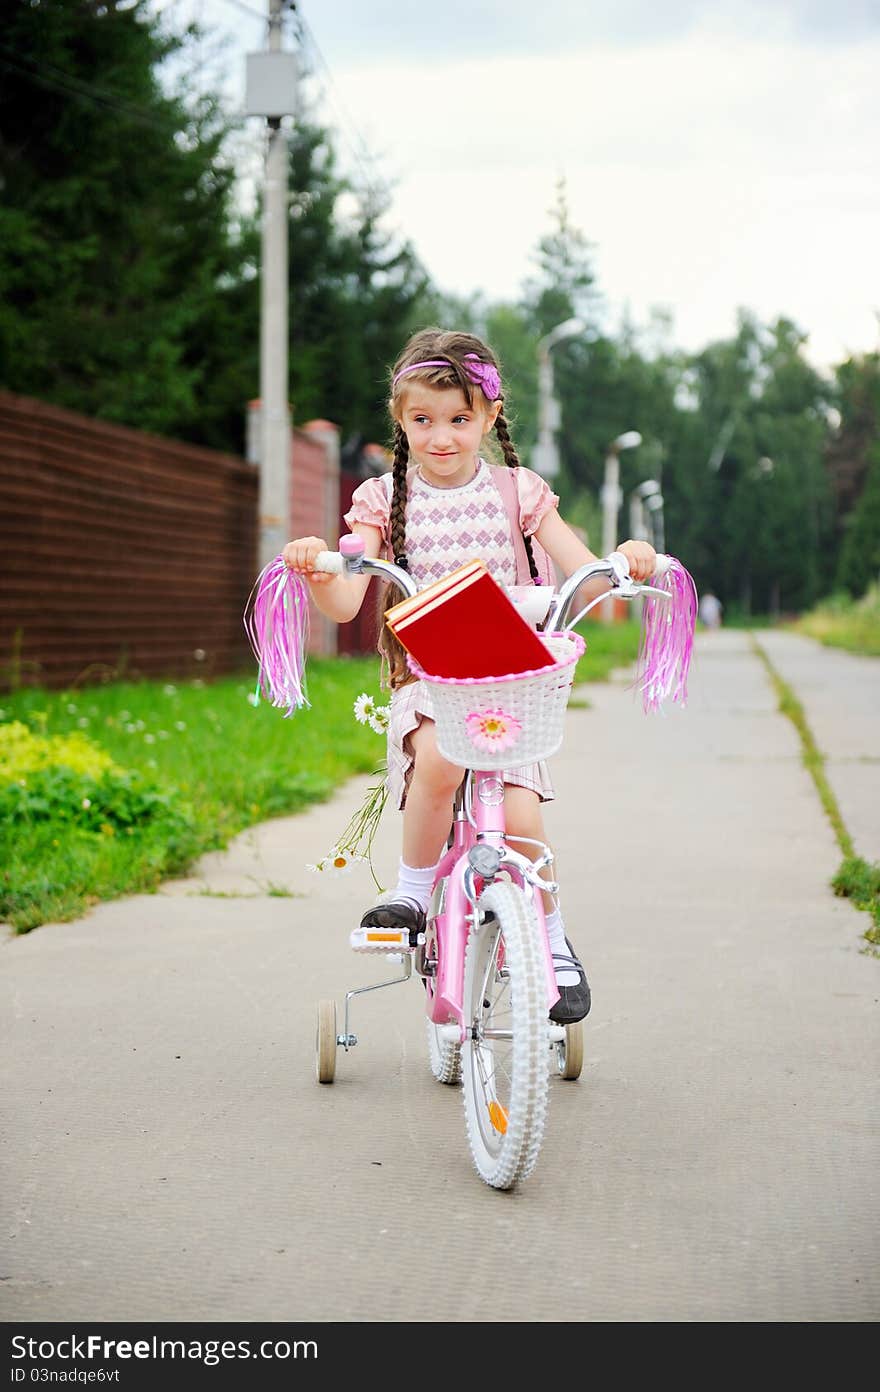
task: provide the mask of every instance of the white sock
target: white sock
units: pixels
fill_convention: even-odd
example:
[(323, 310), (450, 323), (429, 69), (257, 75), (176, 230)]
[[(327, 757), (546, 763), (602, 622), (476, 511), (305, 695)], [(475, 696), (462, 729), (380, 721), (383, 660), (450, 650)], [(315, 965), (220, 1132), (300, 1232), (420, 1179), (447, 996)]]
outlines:
[[(572, 955), (566, 942), (563, 919), (558, 907), (545, 917), (552, 954), (562, 954), (568, 957)], [(556, 964), (555, 976), (558, 986), (572, 986), (578, 984), (580, 977), (579, 973), (564, 964)]]
[(416, 902), (422, 910), (427, 910), (430, 901), (432, 887), (437, 864), (425, 867), (409, 867), (401, 858), (399, 864), (398, 883), (390, 898), (394, 900), (406, 899)]

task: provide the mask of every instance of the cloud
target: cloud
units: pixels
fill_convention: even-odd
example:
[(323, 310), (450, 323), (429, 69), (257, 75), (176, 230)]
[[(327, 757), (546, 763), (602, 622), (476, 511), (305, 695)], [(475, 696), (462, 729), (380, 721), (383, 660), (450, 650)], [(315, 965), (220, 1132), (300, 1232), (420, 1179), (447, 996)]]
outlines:
[[(514, 300), (534, 267), (530, 255), (547, 230), (558, 178), (565, 177), (572, 220), (589, 238), (610, 327), (625, 310), (640, 324), (658, 304), (673, 311), (675, 341), (688, 349), (733, 332), (738, 307), (750, 308), (764, 320), (786, 314), (810, 334), (810, 354), (821, 366), (878, 346), (880, 207), (877, 150), (880, 144), (880, 5), (877, 0), (546, 0), (448, 0), (432, 8), (394, 0), (301, 0), (297, 12), (306, 22), (306, 56), (313, 35), (315, 74), (303, 87), (319, 97), (319, 115), (334, 131), (341, 162), (355, 177), (391, 187), (389, 222), (416, 249), (440, 289)], [(231, 90), (230, 109), (240, 108), (245, 53), (265, 44), (265, 23), (226, 0), (175, 0), (168, 13), (237, 33), (242, 60), (223, 71)], [(253, 160), (241, 159), (239, 168), (261, 170), (260, 135), (252, 121), (241, 139), (252, 138)]]
[(490, 57), (559, 55), (596, 46), (621, 48), (650, 46), (680, 39), (707, 25), (737, 36), (757, 40), (773, 32), (793, 40), (850, 41), (880, 32), (880, 14), (875, 0), (588, 0), (543, 0), (538, 4), (517, 0), (444, 0), (443, 5), (416, 5), (397, 0), (336, 0), (331, 4), (313, 2), (299, 5), (307, 23), (317, 28), (319, 42), (332, 50), (335, 60), (360, 67), (384, 60), (409, 60), (427, 71), (438, 59), (457, 58), (482, 50)]
[(440, 287), (465, 294), (480, 290), (490, 298), (514, 298), (530, 268), (529, 254), (547, 227), (557, 179), (564, 176), (572, 218), (594, 245), (598, 282), (614, 313), (626, 306), (641, 320), (655, 303), (672, 307), (678, 341), (692, 348), (733, 329), (738, 306), (748, 306), (764, 318), (786, 313), (811, 334), (814, 353), (826, 362), (876, 342), (875, 246), (880, 244), (880, 192), (876, 178), (876, 150), (880, 116), (880, 35), (869, 43), (840, 45), (831, 57), (823, 46), (776, 37), (756, 42), (718, 28), (717, 14), (685, 37), (638, 47), (595, 47), (552, 57), (484, 54), (468, 43), (462, 56), (417, 65), (383, 61), (335, 70), (335, 81), (365, 143), (394, 181), (393, 220), (414, 245)]

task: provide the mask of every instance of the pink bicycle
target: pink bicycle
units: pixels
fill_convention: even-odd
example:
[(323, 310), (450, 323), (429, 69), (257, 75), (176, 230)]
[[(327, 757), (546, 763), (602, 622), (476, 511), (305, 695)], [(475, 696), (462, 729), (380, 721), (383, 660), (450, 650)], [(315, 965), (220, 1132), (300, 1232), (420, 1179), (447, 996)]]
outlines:
[[(322, 999), (318, 1008), (316, 1062), (318, 1082), (333, 1083), (338, 1049), (348, 1052), (359, 1040), (351, 1031), (351, 1002), (355, 996), (417, 977), (423, 982), (431, 1071), (440, 1083), (462, 1086), (467, 1134), (476, 1171), (492, 1188), (509, 1189), (533, 1170), (544, 1136), (551, 1067), (562, 1079), (577, 1080), (583, 1067), (583, 1026), (554, 1024), (547, 1015), (558, 996), (541, 895), (558, 887), (539, 873), (554, 862), (548, 846), (531, 842), (532, 857), (512, 844), (505, 827), (503, 769), (551, 757), (562, 745), (565, 711), (583, 641), (571, 628), (606, 595), (600, 595), (569, 620), (580, 585), (597, 575), (608, 578), (617, 596), (646, 596), (646, 608), (664, 606), (675, 594), (631, 581), (625, 557), (618, 553), (580, 568), (557, 590), (535, 587), (531, 620), (540, 624), (552, 658), (545, 668), (493, 679), (459, 681), (435, 677), (414, 666), (415, 674), (432, 686), (438, 747), (445, 757), (468, 770), (459, 789), (447, 851), (439, 865), (425, 931), (412, 940), (407, 930), (361, 929), (361, 947), (387, 953), (403, 964), (402, 976), (346, 992), (343, 1029), (338, 1033), (335, 1001)], [(409, 575), (389, 562), (364, 558), (361, 538), (343, 537), (339, 552), (322, 552), (316, 568), (333, 572), (385, 576), (409, 596), (417, 590)], [(498, 750), (478, 734), (486, 720), (506, 726)], [(670, 564), (670, 558), (660, 557), (658, 573)]]

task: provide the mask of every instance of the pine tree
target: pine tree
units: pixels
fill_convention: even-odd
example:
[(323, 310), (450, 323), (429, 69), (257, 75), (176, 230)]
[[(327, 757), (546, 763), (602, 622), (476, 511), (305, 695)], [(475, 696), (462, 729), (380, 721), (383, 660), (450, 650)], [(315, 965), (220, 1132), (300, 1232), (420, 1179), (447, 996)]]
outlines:
[(204, 396), (216, 379), (217, 362), (203, 352), (228, 314), (224, 286), (239, 287), (249, 251), (232, 236), (230, 206), (235, 174), (221, 156), (226, 129), (215, 99), (169, 96), (157, 78), (162, 63), (188, 40), (167, 36), (142, 2), (19, 0), (6, 10), (0, 45), (0, 174), (3, 190), (0, 223), (0, 379), (6, 387), (112, 420), (166, 433), (205, 420)]

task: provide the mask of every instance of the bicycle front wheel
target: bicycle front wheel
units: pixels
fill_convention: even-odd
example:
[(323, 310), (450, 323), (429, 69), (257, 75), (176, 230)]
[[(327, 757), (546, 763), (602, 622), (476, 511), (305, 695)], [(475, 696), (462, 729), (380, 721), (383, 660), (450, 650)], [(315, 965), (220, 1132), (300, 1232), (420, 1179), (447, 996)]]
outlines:
[(484, 921), (469, 934), (464, 973), (464, 1014), (469, 1036), (461, 1047), (462, 1080), (467, 1131), (474, 1163), (482, 1179), (494, 1188), (509, 1189), (533, 1169), (543, 1137), (547, 1105), (549, 1072), (547, 1064), (548, 1013), (544, 964), (539, 941), (536, 917), (522, 889), (508, 882), (495, 882), (479, 899)]

